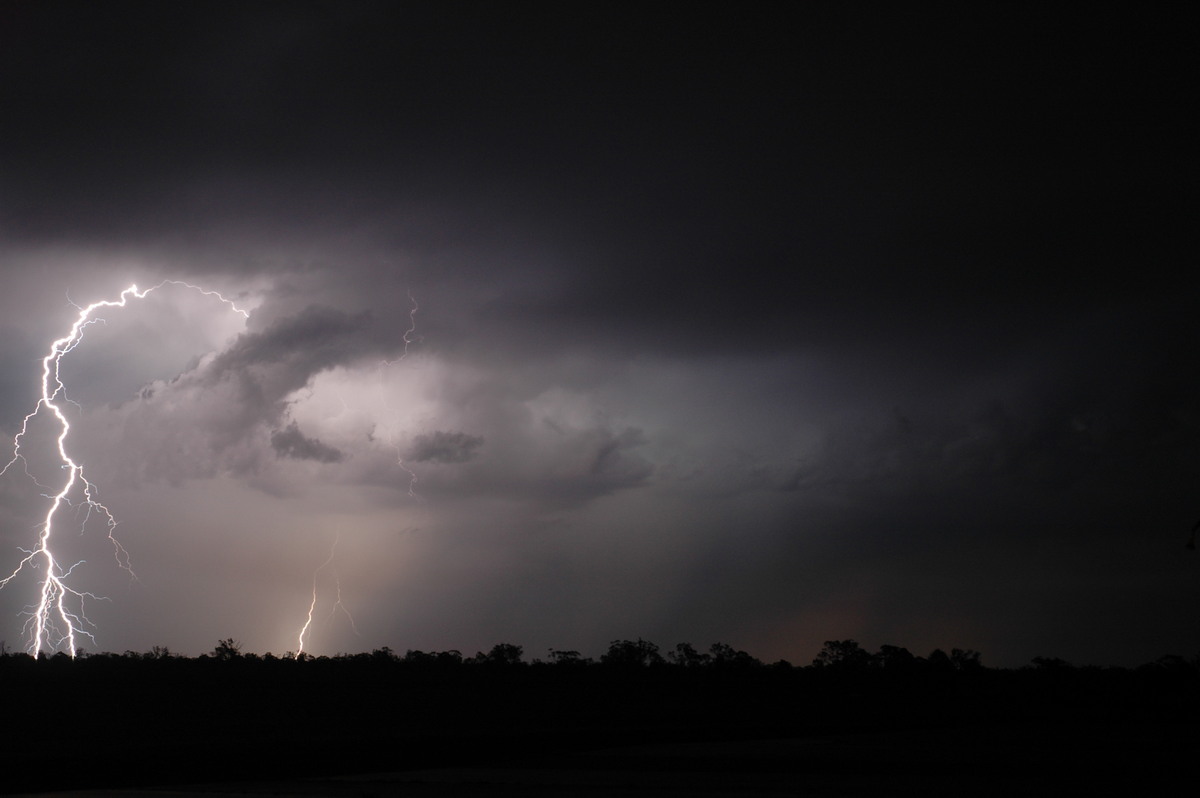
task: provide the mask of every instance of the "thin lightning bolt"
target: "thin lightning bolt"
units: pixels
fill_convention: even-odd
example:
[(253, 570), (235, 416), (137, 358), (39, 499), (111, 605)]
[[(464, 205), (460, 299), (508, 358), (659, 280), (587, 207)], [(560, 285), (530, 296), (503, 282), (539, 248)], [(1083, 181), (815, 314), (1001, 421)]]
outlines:
[[(335, 538), (328, 557), (313, 573), (311, 598), (305, 620), (298, 634), (297, 658), (304, 654), (305, 639), (312, 625), (318, 602), (319, 574), (333, 563), (340, 538), (340, 532)], [(409, 326), (402, 336), (403, 349), (400, 355), (393, 360), (382, 360), (380, 366), (387, 367), (400, 363), (408, 356), (410, 345), (416, 341), (416, 315), (420, 308), (410, 289), (407, 294), (410, 301)], [(356, 635), (359, 633), (353, 616), (342, 602), (340, 579), (334, 566), (333, 575), (335, 591), (335, 601), (327, 618), (331, 620), (339, 610), (345, 615)], [(397, 451), (397, 463), (410, 477), (408, 492), (411, 497), (418, 498), (415, 489), (417, 474), (404, 463), (399, 445), (388, 443)], [(338, 395), (344, 411), (350, 409), (342, 396)]]
[[(51, 503), (39, 527), (37, 545), (32, 549), (19, 549), (26, 554), (11, 573), (0, 581), (1, 590), (27, 567), (32, 569), (44, 568), (37, 601), (25, 609), (28, 617), (24, 630), (29, 636), (28, 652), (37, 657), (43, 649), (67, 651), (72, 658), (76, 656), (79, 637), (86, 637), (95, 644), (95, 638), (88, 629), (94, 627), (85, 612), (87, 599), (105, 600), (93, 593), (72, 588), (66, 581), (83, 560), (68, 567), (61, 566), (51, 547), (56, 517), (64, 505), (73, 506), (69, 497), (77, 485), (81, 486), (83, 518), (81, 532), (94, 512), (104, 518), (117, 563), (135, 579), (128, 553), (113, 534), (118, 523), (109, 509), (96, 498), (96, 488), (84, 475), (83, 467), (68, 454), (67, 441), (71, 427), (59, 401), (70, 402), (59, 374), (62, 358), (77, 348), (87, 327), (104, 320), (92, 315), (105, 308), (124, 308), (130, 299), (143, 299), (152, 292), (167, 285), (181, 286), (218, 299), (236, 313), (249, 319), (249, 313), (221, 294), (183, 281), (165, 280), (149, 289), (139, 290), (135, 284), (123, 290), (117, 299), (94, 302), (84, 307), (72, 304), (80, 312), (66, 335), (52, 342), (48, 353), (42, 360), (41, 395), (35, 407), (24, 419), (20, 430), (13, 438), (13, 457), (0, 471), (2, 477), (18, 461)], [(31, 423), (44, 410), (52, 414), (59, 427), (56, 444), (64, 480), (56, 492), (33, 479), (21, 448)]]
[(388, 445), (392, 447), (396, 452), (397, 456), (397, 466), (408, 474), (409, 480), (408, 494), (411, 498), (420, 499), (420, 495), (415, 490), (418, 479), (416, 472), (405, 463), (402, 454), (400, 446), (391, 441)]
[[(404, 346), (401, 355), (393, 361), (383, 360), (381, 365), (390, 366), (401, 362), (409, 355), (409, 345), (420, 339), (413, 337), (416, 330), (416, 315), (419, 310), (419, 306), (412, 294), (410, 289), (407, 294), (411, 304), (409, 314), (410, 325), (402, 337)], [(401, 449), (394, 441), (389, 441), (388, 445), (395, 449), (397, 456), (397, 464), (409, 477), (408, 495), (416, 500), (420, 498), (415, 489), (418, 479), (416, 472), (408, 466), (404, 461)]]
[[(333, 565), (340, 536), (340, 532), (335, 538), (328, 557), (313, 573), (311, 600), (306, 619), (298, 635), (298, 642), (297, 657), (304, 654), (305, 637), (311, 626), (318, 601), (318, 582), (320, 573), (326, 568)], [(335, 589), (335, 600), (328, 617), (331, 620), (339, 610), (344, 613), (356, 635), (360, 634), (353, 617), (342, 601), (340, 580), (335, 566), (333, 566), (333, 577)]]
[(417, 340), (414, 336), (416, 329), (416, 315), (419, 310), (419, 306), (412, 294), (410, 289), (407, 294), (411, 304), (409, 315), (410, 325), (403, 335), (402, 338), (404, 346), (401, 355), (394, 360), (383, 360), (382, 365), (387, 366), (391, 366), (404, 360), (409, 355), (409, 346)]

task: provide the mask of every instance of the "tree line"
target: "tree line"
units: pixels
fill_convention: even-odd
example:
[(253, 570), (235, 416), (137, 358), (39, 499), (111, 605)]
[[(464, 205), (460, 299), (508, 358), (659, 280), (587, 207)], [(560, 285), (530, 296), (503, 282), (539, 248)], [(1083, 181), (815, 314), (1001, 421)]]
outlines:
[[(204, 661), (254, 663), (295, 662), (396, 664), (427, 669), (464, 667), (517, 667), (575, 669), (637, 670), (641, 669), (747, 671), (769, 669), (775, 671), (803, 670), (833, 674), (904, 673), (973, 673), (997, 669), (985, 667), (980, 652), (970, 649), (935, 649), (925, 656), (916, 655), (904, 647), (885, 644), (873, 653), (853, 639), (825, 641), (817, 656), (807, 665), (794, 665), (785, 659), (768, 663), (728, 644), (716, 641), (703, 651), (686, 642), (665, 651), (653, 642), (639, 638), (614, 640), (599, 658), (585, 657), (578, 650), (549, 649), (545, 657), (527, 657), (523, 646), (500, 642), (488, 650), (465, 656), (460, 650), (428, 651), (409, 649), (402, 654), (386, 646), (367, 652), (328, 655), (288, 652), (281, 656), (244, 651), (241, 643), (233, 638), (220, 639), (211, 651), (195, 657), (177, 654), (165, 646), (155, 646), (144, 652), (128, 650), (123, 653), (78, 651), (76, 659), (111, 661)], [(1200, 672), (1200, 656), (1190, 658), (1169, 654), (1133, 669), (1140, 671)], [(1062, 659), (1038, 656), (1020, 669), (1059, 674), (1072, 671), (1125, 670), (1129, 669), (1076, 666)], [(50, 660), (61, 663), (72, 659), (65, 653), (37, 656), (9, 650), (0, 640), (0, 660)]]
[[(1057, 659), (1039, 658), (1019, 669), (986, 668), (979, 653), (966, 649), (936, 650), (922, 657), (896, 645), (869, 651), (853, 640), (828, 640), (810, 663), (766, 662), (723, 642), (702, 649), (681, 643), (666, 651), (644, 639), (616, 640), (596, 659), (565, 649), (530, 658), (519, 644), (501, 643), (468, 656), (458, 651), (378, 650), (329, 656), (255, 654), (228, 637), (200, 656), (180, 656), (159, 645), (148, 651), (38, 657), (0, 650), (0, 677), (9, 724), (0, 727), (0, 743), (10, 770), (0, 792), (190, 782), (197, 762), (220, 763), (221, 779), (257, 778), (520, 762), (529, 757), (571, 757), (576, 752), (647, 743), (788, 738), (850, 733), (998, 728), (1007, 736), (1064, 727), (1066, 744), (1082, 751), (1102, 728), (1127, 739), (1147, 734), (1172, 741), (1200, 726), (1200, 661), (1169, 656), (1133, 669), (1078, 667)], [(73, 741), (69, 758), (62, 755), (63, 734)]]

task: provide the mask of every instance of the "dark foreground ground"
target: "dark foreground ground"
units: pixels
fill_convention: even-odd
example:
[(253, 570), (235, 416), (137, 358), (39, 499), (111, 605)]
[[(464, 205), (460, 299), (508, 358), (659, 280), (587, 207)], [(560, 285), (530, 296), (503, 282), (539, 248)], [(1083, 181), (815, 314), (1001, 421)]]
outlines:
[[(640, 745), (541, 758), (534, 754), (514, 757), (510, 763), (391, 772), (185, 784), (165, 784), (56, 793), (74, 796), (303, 796), (335, 798), (439, 798), (521, 796), (709, 796), (716, 798), (739, 796), (958, 796), (1145, 795), (1196, 787), (1196, 737), (1189, 740), (1163, 729), (1033, 728), (1007, 727), (949, 731), (881, 732), (792, 739)], [(220, 775), (221, 763), (212, 763), (206, 778)]]
[(1192, 789), (1200, 778), (1200, 681), (1193, 665), (1127, 671), (1064, 668), (888, 673), (879, 670), (852, 672), (762, 666), (724, 671), (650, 668), (500, 666), (408, 667), (396, 662), (133, 662), (0, 662), (6, 721), (0, 734), (4, 792), (85, 795), (265, 795), (429, 797), (545, 795), (618, 796), (785, 796), (1154, 794), (1163, 790)]

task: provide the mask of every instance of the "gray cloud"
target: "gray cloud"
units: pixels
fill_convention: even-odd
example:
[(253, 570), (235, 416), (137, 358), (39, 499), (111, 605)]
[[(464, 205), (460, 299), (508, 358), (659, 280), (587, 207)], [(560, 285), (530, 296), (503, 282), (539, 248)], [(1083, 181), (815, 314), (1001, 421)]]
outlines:
[(297, 422), (292, 422), (286, 428), (272, 432), (270, 439), (271, 445), (278, 456), (303, 460), (311, 460), (322, 463), (337, 463), (345, 460), (345, 454), (338, 449), (322, 442), (318, 439), (305, 436), (300, 430)]
[(265, 330), (243, 334), (204, 368), (201, 378), (210, 384), (225, 380), (237, 380), (248, 403), (261, 407), (277, 407), (282, 398), (307, 384), (314, 375), (338, 365), (359, 361), (386, 351), (378, 342), (371, 315), (367, 310), (353, 315), (328, 307), (310, 305), (295, 314), (276, 319)]
[(484, 441), (483, 437), (460, 432), (436, 431), (432, 433), (418, 435), (413, 440), (408, 450), (407, 459), (413, 462), (454, 463), (464, 463), (473, 459)]

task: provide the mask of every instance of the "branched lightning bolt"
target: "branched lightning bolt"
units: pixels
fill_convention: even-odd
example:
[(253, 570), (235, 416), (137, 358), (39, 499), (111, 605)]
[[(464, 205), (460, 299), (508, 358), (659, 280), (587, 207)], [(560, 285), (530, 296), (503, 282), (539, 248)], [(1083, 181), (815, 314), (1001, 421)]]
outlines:
[(332, 619), (339, 610), (346, 616), (355, 634), (359, 634), (353, 616), (342, 602), (340, 579), (334, 561), (340, 537), (340, 533), (335, 537), (328, 558), (313, 572), (311, 600), (306, 619), (299, 633), (297, 655), (298, 657), (304, 654), (305, 637), (311, 626), (318, 601), (318, 583), (320, 573), (326, 568), (332, 566), (335, 595), (335, 601), (327, 618)]
[[(51, 547), (56, 517), (63, 506), (75, 506), (70, 497), (77, 484), (83, 496), (78, 506), (83, 510), (82, 530), (93, 513), (100, 513), (104, 519), (117, 563), (135, 579), (128, 553), (115, 537), (116, 520), (110, 510), (96, 498), (96, 487), (84, 475), (83, 467), (69, 455), (67, 441), (71, 427), (59, 402), (69, 402), (60, 374), (61, 359), (79, 346), (86, 328), (103, 320), (93, 315), (104, 308), (124, 308), (130, 299), (143, 299), (152, 292), (167, 285), (178, 285), (218, 299), (235, 312), (249, 319), (249, 313), (221, 294), (183, 281), (165, 280), (150, 288), (140, 291), (135, 284), (123, 290), (115, 300), (101, 300), (83, 307), (70, 303), (80, 311), (66, 335), (52, 342), (48, 352), (42, 360), (41, 395), (34, 409), (27, 415), (13, 440), (13, 457), (0, 471), (2, 477), (18, 461), (51, 503), (39, 527), (37, 545), (32, 549), (21, 549), (25, 554), (14, 570), (0, 581), (1, 590), (25, 569), (44, 569), (37, 600), (25, 610), (28, 617), (24, 629), (29, 638), (28, 651), (36, 657), (44, 649), (65, 650), (74, 658), (80, 635), (96, 642), (88, 628), (95, 628), (86, 615), (87, 599), (104, 600), (92, 593), (71, 587), (66, 581), (82, 561), (65, 568), (61, 565)], [(56, 440), (57, 453), (65, 476), (60, 488), (46, 487), (33, 478), (21, 448), (31, 422), (44, 410), (52, 414), (60, 430)]]

